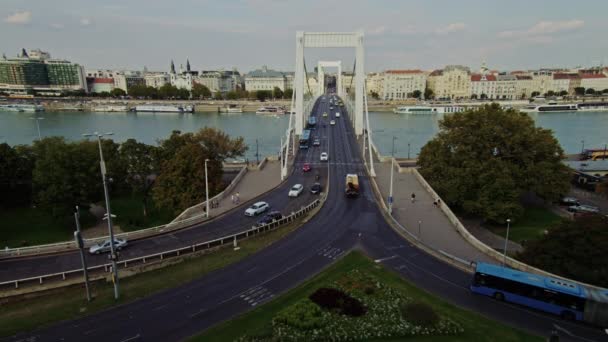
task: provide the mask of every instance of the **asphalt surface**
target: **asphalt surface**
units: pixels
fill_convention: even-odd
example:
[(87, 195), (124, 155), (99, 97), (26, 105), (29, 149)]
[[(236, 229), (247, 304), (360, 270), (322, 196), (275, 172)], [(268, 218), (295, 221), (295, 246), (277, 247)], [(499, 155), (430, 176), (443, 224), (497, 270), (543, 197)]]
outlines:
[[(21, 334), (8, 339), (14, 341), (76, 341), (169, 341), (182, 340), (221, 322), (234, 317), (268, 301), (311, 277), (352, 249), (359, 249), (416, 285), (455, 304), (478, 312), (485, 316), (546, 337), (557, 324), (561, 334), (561, 341), (605, 341), (607, 336), (599, 329), (561, 320), (557, 317), (496, 301), (488, 297), (471, 294), (468, 288), (472, 276), (426, 254), (408, 243), (386, 223), (376, 203), (363, 167), (353, 132), (347, 116), (343, 115), (330, 127), (323, 118), (315, 133), (329, 142), (330, 170), (330, 190), (327, 202), (314, 217), (298, 230), (255, 255), (182, 286), (80, 319), (65, 322), (27, 334)], [(360, 174), (361, 196), (352, 199), (344, 197), (345, 173), (356, 173)], [(301, 154), (312, 160), (328, 145)], [(317, 114), (327, 111), (328, 102), (319, 102), (316, 109)], [(301, 178), (301, 174), (295, 173), (288, 183), (292, 184)], [(271, 193), (269, 199), (277, 194)]]

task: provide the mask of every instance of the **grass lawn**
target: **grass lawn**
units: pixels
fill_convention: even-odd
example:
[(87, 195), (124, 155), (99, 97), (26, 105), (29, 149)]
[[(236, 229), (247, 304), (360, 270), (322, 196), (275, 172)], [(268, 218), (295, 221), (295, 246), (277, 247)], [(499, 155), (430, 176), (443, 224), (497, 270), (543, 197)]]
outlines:
[(21, 331), (29, 331), (58, 321), (76, 318), (100, 311), (116, 305), (127, 303), (165, 289), (172, 288), (196, 279), (214, 270), (227, 266), (253, 254), (285, 236), (296, 229), (298, 222), (291, 225), (239, 243), (240, 249), (236, 251), (229, 247), (206, 255), (189, 259), (176, 265), (122, 279), (120, 283), (121, 297), (117, 302), (113, 298), (113, 288), (110, 283), (98, 282), (92, 284), (91, 291), (94, 298), (92, 302), (88, 303), (85, 298), (84, 285), (65, 289), (51, 295), (0, 305), (0, 337), (9, 336)]
[(151, 198), (148, 199), (147, 212), (147, 216), (143, 216), (143, 196), (139, 194), (127, 194), (120, 196), (113, 196), (111, 199), (111, 212), (117, 216), (114, 220), (120, 227), (122, 231), (132, 231), (162, 225), (171, 222), (175, 217), (171, 211), (156, 208)]
[[(235, 319), (221, 324), (200, 335), (193, 337), (189, 341), (233, 341), (246, 334), (250, 336), (267, 336), (272, 330), (271, 320), (282, 310), (307, 297), (317, 289), (326, 286), (339, 279), (349, 272), (357, 270), (378, 280), (383, 284), (404, 293), (408, 296), (432, 306), (436, 312), (451, 319), (459, 324), (464, 330), (462, 334), (447, 336), (414, 336), (408, 340), (440, 341), (543, 341), (543, 339), (509, 327), (488, 319), (476, 313), (461, 309), (435, 297), (424, 291), (415, 287), (394, 273), (375, 263), (359, 252), (353, 252), (307, 282), (268, 303), (261, 306)], [(393, 341), (403, 341), (403, 337)], [(385, 338), (381, 341), (390, 341)]]
[[(48, 212), (38, 208), (31, 208), (12, 208), (0, 210), (0, 249), (7, 246), (12, 248), (59, 242), (73, 239), (73, 232), (75, 229), (75, 224), (73, 216), (67, 216), (62, 219), (55, 218)], [(81, 209), (81, 226), (86, 227), (95, 223), (95, 217)]]
[[(560, 217), (547, 209), (542, 207), (527, 207), (525, 210), (524, 215), (516, 222), (510, 226), (509, 240), (520, 243), (524, 240), (529, 241), (536, 239), (543, 235), (545, 230), (550, 228), (561, 221), (561, 217)], [(491, 231), (500, 236), (505, 236), (507, 226), (500, 226), (492, 225), (488, 227)]]

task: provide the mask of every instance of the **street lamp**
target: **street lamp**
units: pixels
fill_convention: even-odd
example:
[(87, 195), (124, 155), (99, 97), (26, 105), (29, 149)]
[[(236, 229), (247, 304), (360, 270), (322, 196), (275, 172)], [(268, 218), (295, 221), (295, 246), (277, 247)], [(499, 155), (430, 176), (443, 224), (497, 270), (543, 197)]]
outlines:
[(37, 117), (31, 117), (29, 118), (36, 121), (36, 122), (38, 134), (39, 142), (41, 139), (41, 133), (39, 123), (40, 120), (44, 120), (44, 118), (43, 117), (39, 117), (35, 116)]
[(505, 241), (504, 247), (503, 266), (507, 265), (506, 264), (506, 261), (507, 247), (509, 236), (510, 224), (511, 220), (509, 219), (506, 220), (507, 224), (507, 229)]
[(418, 237), (421, 241), (421, 225), (422, 221), (420, 219), (418, 222)]
[(584, 145), (585, 141), (583, 140), (581, 140), (582, 146), (581, 151), (581, 155), (585, 154), (584, 153)]
[(408, 142), (408, 156), (407, 154), (408, 161), (410, 158), (410, 145), (411, 145), (409, 141)]
[(209, 196), (208, 177), (207, 164), (209, 160), (210, 159), (205, 159), (204, 165), (205, 171), (205, 176), (206, 194), (206, 218), (209, 218)]
[(114, 134), (111, 132), (102, 133), (95, 132), (82, 134), (85, 137), (90, 137), (94, 136), (97, 137), (100, 156), (100, 165), (106, 205), (106, 215), (110, 239), (110, 249), (111, 251), (110, 258), (112, 262), (112, 266), (114, 289), (114, 298), (119, 299), (119, 281), (117, 263), (117, 259), (112, 223), (112, 218), (108, 188), (107, 183), (106, 168), (102, 150), (101, 139), (102, 136), (109, 136)]
[(397, 139), (394, 135), (392, 138), (391, 163), (390, 184), (389, 198), (388, 201), (388, 207), (389, 215), (392, 215), (393, 192), (393, 184), (394, 164), (394, 148), (395, 140)]

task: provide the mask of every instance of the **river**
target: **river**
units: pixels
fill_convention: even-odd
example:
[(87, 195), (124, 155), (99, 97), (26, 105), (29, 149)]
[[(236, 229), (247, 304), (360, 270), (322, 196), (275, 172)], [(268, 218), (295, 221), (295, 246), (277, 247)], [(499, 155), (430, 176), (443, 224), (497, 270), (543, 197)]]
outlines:
[[(206, 113), (186, 114), (158, 114), (75, 112), (44, 112), (36, 114), (45, 119), (39, 121), (42, 136), (62, 136), (69, 140), (82, 139), (81, 134), (94, 131), (114, 133), (113, 140), (124, 141), (130, 137), (149, 144), (169, 136), (172, 131), (193, 132), (205, 126), (213, 127), (223, 130), (232, 136), (243, 136), (249, 149), (245, 157), (251, 160), (256, 160), (256, 139), (260, 156), (274, 155), (278, 154), (278, 146), (288, 124), (289, 116), (266, 116), (253, 113), (231, 114)], [(396, 135), (395, 148), (395, 156), (407, 157), (409, 143), (409, 155), (414, 158), (426, 142), (433, 138), (438, 130), (438, 122), (443, 114), (420, 115), (396, 114), (389, 112), (370, 113), (373, 138), (382, 154), (390, 154), (392, 137)], [(572, 154), (580, 152), (584, 141), (585, 148), (603, 148), (608, 141), (608, 112), (575, 112), (571, 113), (546, 113), (530, 114), (537, 126), (553, 130), (565, 153)], [(31, 144), (38, 136), (36, 122), (29, 118), (36, 116), (32, 113), (0, 112), (0, 142), (6, 142), (12, 145), (21, 144)]]

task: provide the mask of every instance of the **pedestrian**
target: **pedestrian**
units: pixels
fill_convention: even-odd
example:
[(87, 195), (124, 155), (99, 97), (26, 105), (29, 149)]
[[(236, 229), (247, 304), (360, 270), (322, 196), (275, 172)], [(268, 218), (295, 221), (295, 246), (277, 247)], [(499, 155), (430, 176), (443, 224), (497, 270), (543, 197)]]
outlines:
[(433, 201), (433, 205), (436, 206), (437, 206), (437, 201), (435, 201), (437, 200)]
[(437, 206), (440, 206), (441, 202), (441, 201), (438, 197), (436, 201), (437, 202)]
[(411, 196), (411, 202), (414, 203), (415, 201), (415, 197), (416, 197), (415, 193), (412, 193)]
[(231, 195), (231, 200), (234, 205), (235, 201), (235, 195), (233, 195), (235, 194)]
[(238, 204), (240, 201), (240, 194), (238, 191), (236, 194), (236, 203)]

